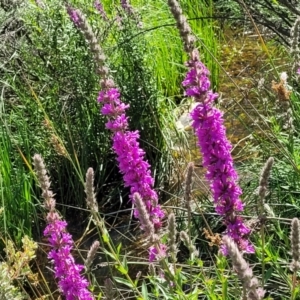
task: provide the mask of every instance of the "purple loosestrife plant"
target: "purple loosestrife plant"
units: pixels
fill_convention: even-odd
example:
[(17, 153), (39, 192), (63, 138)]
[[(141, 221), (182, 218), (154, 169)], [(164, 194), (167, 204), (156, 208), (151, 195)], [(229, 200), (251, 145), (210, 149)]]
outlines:
[[(114, 81), (109, 77), (108, 70), (104, 65), (105, 61), (105, 57), (100, 46), (96, 42), (96, 38), (84, 15), (79, 11), (67, 6), (67, 11), (71, 19), (77, 28), (81, 31), (89, 45), (97, 63), (97, 72), (101, 77), (100, 85), (103, 89), (99, 92), (98, 101), (102, 104), (101, 113), (109, 118), (106, 124), (106, 128), (112, 131), (113, 149), (116, 155), (120, 171), (123, 175), (124, 185), (130, 188), (130, 197), (135, 205), (133, 194), (138, 193), (145, 205), (150, 220), (153, 224), (155, 230), (158, 230), (162, 225), (162, 221), (164, 213), (158, 203), (158, 196), (153, 188), (154, 180), (151, 175), (149, 163), (144, 159), (145, 153), (139, 146), (138, 137), (139, 139), (139, 131), (130, 131), (128, 128), (128, 118), (125, 113), (129, 106), (121, 102), (119, 90), (115, 86)], [(139, 215), (139, 211), (134, 207), (134, 216), (141, 220), (141, 225), (143, 228), (143, 221)], [(155, 238), (153, 234), (149, 241), (153, 243)]]
[[(248, 236), (250, 233), (250, 229), (246, 227), (241, 217), (236, 215), (243, 210), (243, 204), (240, 198), (242, 191), (237, 183), (238, 176), (234, 168), (231, 152), (232, 147), (226, 136), (226, 129), (224, 125), (223, 114), (220, 110), (213, 106), (217, 95), (210, 90), (210, 82), (208, 77), (209, 73), (207, 69), (200, 60), (198, 51), (194, 50), (191, 59), (187, 64), (189, 70), (183, 83), (186, 90), (186, 95), (194, 98), (199, 103), (190, 114), (193, 120), (192, 124), (198, 139), (198, 144), (202, 153), (203, 165), (207, 170), (206, 177), (209, 181), (213, 195), (216, 212), (224, 217), (224, 222), (227, 227), (226, 234), (233, 239), (241, 251), (250, 253), (254, 252), (254, 247), (248, 242)], [(227, 253), (224, 247), (222, 252)]]
[(51, 249), (47, 257), (52, 260), (54, 265), (54, 272), (55, 276), (58, 280), (58, 285), (66, 300), (93, 300), (94, 298), (87, 288), (89, 284), (87, 280), (80, 275), (81, 270), (85, 267), (76, 264), (71, 252), (73, 248), (73, 241), (71, 235), (66, 230), (67, 223), (61, 220), (55, 208), (55, 201), (53, 192), (50, 189), (50, 182), (42, 157), (36, 153), (33, 158), (37, 178), (42, 190), (42, 196), (44, 199), (44, 206), (48, 212), (46, 219), (47, 221), (47, 225), (44, 231), (44, 236), (48, 238)]
[[(57, 213), (52, 214), (53, 215), (49, 218), (49, 212), (47, 219), (51, 219), (44, 231), (44, 236), (47, 237), (52, 249), (48, 254), (48, 258), (52, 260), (54, 265), (54, 273), (56, 278), (58, 278), (58, 284), (63, 294), (66, 298), (66, 300), (75, 300), (79, 299), (84, 300), (90, 300), (94, 299), (91, 294), (87, 289), (89, 284), (87, 280), (80, 275), (80, 273), (84, 267), (84, 266), (76, 264), (71, 252), (73, 248), (73, 241), (71, 235), (65, 231), (67, 224), (65, 221), (61, 221)], [(58, 217), (53, 217), (56, 214)]]
[[(254, 253), (254, 248), (249, 242), (248, 237), (250, 233), (250, 229), (245, 225), (242, 218), (237, 214), (243, 210), (243, 204), (240, 198), (242, 191), (237, 182), (238, 176), (234, 168), (231, 153), (231, 145), (226, 136), (226, 130), (224, 125), (223, 114), (220, 110), (214, 107), (214, 101), (217, 99), (218, 95), (210, 90), (209, 72), (205, 65), (201, 62), (199, 53), (194, 44), (196, 39), (193, 35), (179, 4), (176, 0), (168, 0), (169, 7), (175, 19), (186, 51), (191, 59), (187, 62), (188, 71), (186, 77), (182, 84), (184, 85), (186, 95), (193, 98), (198, 103), (191, 113), (193, 121), (192, 125), (198, 138), (198, 144), (202, 153), (203, 165), (207, 170), (206, 177), (209, 181), (213, 196), (216, 212), (221, 215), (227, 228), (225, 233), (236, 243), (240, 251), (250, 253)], [(222, 253), (227, 254), (226, 246), (222, 246)]]
[(66, 8), (70, 18), (74, 25), (81, 31), (89, 46), (94, 59), (96, 69), (96, 73), (102, 77), (106, 78), (108, 73), (108, 69), (104, 66), (105, 56), (102, 52), (102, 50), (99, 45), (98, 42), (97, 38), (94, 33), (92, 29), (88, 23), (84, 15), (80, 10), (72, 8), (71, 6), (67, 5)]
[[(156, 229), (161, 228), (161, 221), (164, 216), (164, 213), (158, 204), (158, 198), (157, 194), (153, 188), (154, 180), (151, 175), (150, 170), (150, 166), (148, 162), (144, 160), (145, 153), (139, 146), (138, 137), (139, 139), (139, 131), (128, 131), (128, 118), (125, 113), (126, 109), (130, 106), (121, 102), (119, 90), (115, 88), (108, 88), (99, 93), (98, 101), (103, 104), (101, 111), (101, 113), (109, 118), (109, 120), (106, 124), (107, 128), (112, 131), (113, 149), (117, 156), (117, 159), (120, 171), (123, 175), (124, 183), (126, 187), (130, 187), (131, 200), (135, 201), (133, 197), (134, 193), (139, 193), (144, 202), (151, 221)], [(134, 214), (136, 218), (139, 218), (139, 214), (137, 209), (135, 209)]]

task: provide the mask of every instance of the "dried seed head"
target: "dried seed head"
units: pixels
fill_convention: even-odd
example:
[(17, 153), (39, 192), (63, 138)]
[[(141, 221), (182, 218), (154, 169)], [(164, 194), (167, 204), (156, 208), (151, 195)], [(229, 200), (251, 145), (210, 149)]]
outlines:
[(288, 101), (290, 98), (291, 92), (287, 87), (287, 86), (285, 82), (281, 80), (279, 83), (277, 83), (274, 81), (272, 81), (272, 88), (277, 94), (280, 101)]
[(223, 236), (223, 242), (227, 250), (228, 254), (232, 261), (233, 266), (238, 276), (241, 281), (246, 292), (247, 298), (253, 300), (258, 300), (263, 299), (265, 292), (263, 289), (258, 286), (258, 282), (257, 278), (253, 276), (253, 272), (243, 257), (239, 250), (237, 246), (231, 238), (227, 236)]
[(297, 272), (300, 268), (300, 260), (299, 262), (300, 254), (300, 223), (299, 219), (295, 218), (293, 218), (291, 225), (291, 236), (290, 234), (292, 253), (292, 264), (291, 262), (290, 268), (293, 272)]
[(261, 200), (262, 201), (263, 201), (266, 195), (267, 190), (268, 182), (270, 175), (271, 170), (274, 162), (274, 158), (272, 157), (270, 157), (265, 164), (262, 170), (259, 182), (259, 186), (258, 193)]
[(62, 142), (58, 136), (52, 133), (51, 136), (51, 143), (53, 147), (59, 156), (60, 155), (66, 157), (68, 157), (68, 153)]
[(87, 196), (86, 200), (88, 208), (92, 210), (93, 211), (98, 212), (98, 204), (96, 199), (96, 195), (94, 191), (94, 185), (93, 187), (94, 179), (94, 172), (92, 168), (90, 168), (87, 170), (86, 177), (85, 188), (85, 192)]
[(134, 203), (137, 211), (138, 213), (138, 218), (141, 224), (141, 228), (144, 230), (146, 235), (151, 239), (154, 234), (155, 230), (154, 231), (154, 226), (150, 219), (149, 213), (141, 197), (138, 193), (135, 193), (133, 196)]
[(193, 50), (195, 48), (194, 44), (196, 40), (195, 36), (194, 36), (185, 16), (183, 15), (182, 10), (179, 4), (176, 0), (168, 0), (168, 4), (171, 11), (176, 21), (179, 32), (184, 44), (184, 48), (186, 52), (190, 54)]
[(90, 270), (89, 269), (96, 255), (97, 251), (98, 250), (100, 245), (99, 241), (94, 241), (91, 247), (90, 248), (89, 252), (88, 250), (87, 259), (85, 261), (85, 266), (86, 270)]
[(174, 213), (170, 213), (168, 217), (168, 234), (169, 240), (168, 244), (169, 254), (173, 262), (176, 262), (177, 258), (177, 252), (178, 252), (176, 240), (176, 222)]
[(42, 196), (44, 200), (44, 205), (47, 211), (54, 211), (56, 202), (54, 198), (54, 194), (50, 189), (50, 180), (47, 174), (47, 171), (44, 162), (40, 154), (35, 154), (33, 158), (33, 163), (37, 177), (40, 186), (42, 190)]

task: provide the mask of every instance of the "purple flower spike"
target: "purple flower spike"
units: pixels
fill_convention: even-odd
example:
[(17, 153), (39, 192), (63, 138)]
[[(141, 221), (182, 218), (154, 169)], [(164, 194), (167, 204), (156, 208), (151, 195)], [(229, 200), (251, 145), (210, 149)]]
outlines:
[(73, 246), (73, 241), (71, 235), (66, 232), (67, 223), (61, 220), (59, 215), (55, 209), (55, 203), (54, 194), (50, 188), (50, 178), (48, 177), (44, 162), (41, 156), (36, 153), (33, 158), (34, 165), (38, 180), (42, 190), (42, 196), (44, 199), (44, 206), (48, 212), (46, 219), (47, 221), (47, 225), (44, 231), (44, 236), (48, 238), (51, 249), (47, 257), (52, 260), (54, 265), (54, 274), (57, 279), (60, 290), (66, 300), (93, 300), (94, 298), (87, 288), (90, 283), (80, 275), (80, 271), (84, 268), (80, 265), (77, 265), (71, 253)]
[[(253, 246), (249, 243), (248, 238), (250, 231), (244, 224), (241, 217), (236, 214), (243, 210), (243, 205), (239, 197), (242, 192), (237, 183), (238, 177), (233, 166), (233, 160), (231, 156), (231, 143), (227, 140), (222, 111), (212, 106), (218, 95), (210, 90), (209, 72), (205, 65), (201, 62), (199, 53), (195, 46), (196, 37), (192, 33), (191, 28), (188, 23), (177, 0), (168, 0), (168, 4), (173, 15), (176, 21), (176, 24), (184, 44), (184, 48), (190, 58), (187, 64), (189, 69), (185, 79), (182, 83), (185, 88), (185, 94), (193, 98), (198, 104), (191, 113), (193, 121), (192, 125), (198, 138), (198, 144), (202, 153), (203, 165), (207, 170), (206, 177), (210, 183), (211, 188), (217, 213), (223, 216), (224, 222), (227, 227), (226, 234), (232, 238), (242, 252), (254, 252)], [(225, 247), (223, 244), (223, 253), (227, 253)]]
[(58, 214), (52, 214), (58, 218), (51, 218), (52, 222), (48, 224), (44, 231), (44, 236), (48, 237), (48, 241), (52, 248), (47, 257), (52, 260), (54, 265), (54, 272), (55, 276), (58, 280), (59, 287), (66, 300), (75, 300), (79, 299), (86, 300), (92, 300), (94, 299), (87, 288), (89, 284), (87, 280), (80, 275), (80, 273), (84, 267), (81, 265), (77, 265), (71, 253), (73, 246), (73, 241), (71, 235), (66, 232), (67, 222), (59, 220)]
[(67, 13), (68, 13), (71, 20), (74, 24), (75, 26), (76, 24), (77, 28), (82, 21), (76, 9), (75, 9), (68, 5), (67, 8)]
[[(101, 113), (109, 118), (109, 120), (106, 124), (106, 128), (112, 131), (113, 149), (116, 155), (120, 171), (123, 175), (124, 183), (125, 186), (130, 188), (130, 197), (133, 202), (134, 200), (133, 195), (138, 192), (145, 204), (145, 205), (151, 221), (156, 229), (160, 228), (162, 224), (161, 221), (164, 216), (164, 213), (158, 204), (158, 198), (157, 194), (153, 188), (154, 180), (151, 175), (149, 163), (144, 159), (145, 153), (140, 147), (138, 141), (139, 135), (139, 131), (128, 131), (128, 118), (125, 113), (129, 106), (121, 102), (119, 90), (115, 88), (111, 88), (99, 92), (98, 101), (103, 104), (101, 111)], [(133, 215), (137, 218), (139, 218), (139, 214), (136, 208)]]
[[(241, 217), (236, 215), (243, 210), (243, 204), (240, 198), (242, 192), (241, 188), (237, 185), (238, 176), (234, 168), (231, 152), (232, 147), (226, 136), (226, 129), (224, 125), (223, 113), (213, 106), (215, 99), (219, 96), (210, 90), (210, 82), (208, 77), (209, 73), (207, 69), (199, 59), (200, 58), (194, 50), (193, 57), (188, 63), (189, 70), (184, 81), (182, 83), (186, 90), (186, 95), (193, 97), (198, 104), (191, 113), (193, 124), (192, 124), (198, 139), (198, 145), (202, 153), (203, 165), (207, 170), (206, 177), (210, 183), (214, 201), (216, 212), (224, 218), (224, 222), (227, 227), (225, 234), (232, 238), (242, 252), (253, 253), (255, 249), (248, 240), (250, 229), (246, 227)], [(223, 246), (222, 251), (226, 255), (226, 250)]]

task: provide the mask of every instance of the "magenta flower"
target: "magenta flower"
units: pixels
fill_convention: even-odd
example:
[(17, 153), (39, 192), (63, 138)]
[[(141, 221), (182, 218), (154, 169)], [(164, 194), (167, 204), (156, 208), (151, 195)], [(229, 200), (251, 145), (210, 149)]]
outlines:
[(71, 20), (78, 28), (79, 25), (82, 21), (79, 14), (78, 14), (77, 10), (68, 5), (67, 6), (67, 13), (68, 13)]
[[(164, 216), (164, 213), (158, 204), (158, 198), (157, 194), (153, 188), (154, 180), (151, 175), (149, 163), (144, 159), (145, 153), (140, 147), (138, 142), (139, 136), (139, 131), (128, 131), (128, 118), (125, 113), (129, 106), (121, 102), (119, 90), (115, 88), (110, 88), (99, 92), (98, 101), (103, 104), (101, 109), (101, 113), (109, 118), (109, 120), (106, 124), (106, 128), (112, 131), (113, 149), (116, 155), (120, 171), (123, 175), (124, 183), (125, 186), (130, 188), (130, 198), (134, 202), (133, 193), (139, 193), (144, 202), (151, 221), (156, 229), (161, 227), (161, 221)], [(135, 218), (139, 218), (139, 213), (135, 208), (134, 213)]]
[[(144, 158), (145, 152), (140, 148), (138, 140), (140, 132), (128, 130), (128, 118), (125, 113), (129, 106), (121, 102), (119, 90), (116, 88), (112, 79), (108, 77), (108, 68), (105, 67), (105, 57), (88, 23), (79, 10), (75, 10), (68, 6), (67, 7), (68, 14), (74, 23), (82, 32), (89, 43), (98, 67), (98, 72), (102, 77), (100, 83), (103, 90), (99, 92), (98, 101), (103, 104), (101, 111), (103, 115), (109, 117), (105, 127), (112, 132), (113, 149), (117, 156), (120, 171), (123, 175), (125, 186), (130, 188), (130, 199), (135, 203), (134, 194), (138, 193), (141, 197), (146, 209), (146, 213), (149, 214), (149, 221), (153, 224), (153, 228), (157, 229), (161, 227), (164, 213), (158, 204), (158, 198), (157, 194), (153, 188), (154, 182), (150, 172), (150, 166)], [(140, 215), (135, 205), (134, 212), (135, 217), (140, 219), (141, 226), (143, 226), (143, 219)], [(126, 10), (130, 9), (129, 1), (121, 1), (122, 7)], [(154, 234), (149, 239), (153, 244), (154, 238)], [(100, 8), (98, 1), (96, 8)]]
[(52, 260), (54, 265), (54, 272), (55, 276), (58, 280), (58, 285), (66, 300), (94, 300), (93, 296), (87, 288), (89, 284), (87, 280), (80, 275), (80, 273), (84, 267), (76, 264), (71, 252), (73, 248), (73, 241), (71, 235), (66, 232), (67, 222), (59, 220), (59, 215), (55, 212), (49, 212), (47, 218), (48, 222), (51, 220), (44, 231), (44, 236), (48, 237), (48, 242), (50, 243), (52, 250), (48, 253), (48, 258)]
[(92, 295), (87, 288), (90, 283), (80, 275), (80, 272), (84, 267), (76, 264), (71, 253), (73, 246), (73, 241), (71, 235), (66, 232), (67, 223), (61, 220), (55, 209), (56, 202), (54, 198), (54, 194), (50, 188), (50, 179), (48, 176), (42, 157), (36, 153), (33, 158), (36, 173), (38, 181), (42, 190), (42, 196), (44, 199), (44, 206), (48, 212), (46, 217), (47, 225), (44, 231), (44, 236), (48, 238), (51, 249), (47, 257), (52, 260), (54, 264), (54, 274), (58, 281), (58, 285), (66, 300), (76, 300), (80, 299), (85, 300), (90, 300), (94, 299)]
[(152, 262), (156, 260), (159, 260), (166, 257), (167, 255), (167, 246), (165, 244), (161, 244), (158, 246), (151, 246), (149, 249), (149, 262)]
[(209, 73), (208, 69), (207, 69), (203, 63), (199, 61), (195, 61), (194, 64), (194, 68), (189, 71), (186, 76), (185, 80), (182, 82), (183, 86), (187, 87), (186, 91), (186, 95), (192, 97), (199, 97), (204, 93), (208, 91), (210, 87), (210, 82), (208, 77)]
[[(250, 231), (243, 222), (242, 218), (236, 214), (243, 210), (243, 204), (240, 198), (242, 192), (241, 188), (237, 185), (238, 176), (234, 168), (231, 153), (231, 145), (226, 136), (226, 129), (224, 125), (223, 113), (213, 106), (215, 99), (219, 96), (210, 90), (209, 71), (199, 59), (198, 51), (194, 51), (192, 55), (194, 57), (187, 64), (189, 70), (183, 83), (186, 90), (186, 95), (193, 97), (198, 104), (191, 113), (193, 121), (192, 125), (198, 138), (198, 144), (202, 153), (203, 165), (207, 170), (206, 177), (209, 181), (213, 195), (216, 212), (224, 217), (224, 222), (227, 228), (225, 233), (235, 241), (241, 251), (250, 253), (254, 252), (254, 247), (249, 243), (248, 238)], [(223, 254), (227, 250), (223, 248)]]

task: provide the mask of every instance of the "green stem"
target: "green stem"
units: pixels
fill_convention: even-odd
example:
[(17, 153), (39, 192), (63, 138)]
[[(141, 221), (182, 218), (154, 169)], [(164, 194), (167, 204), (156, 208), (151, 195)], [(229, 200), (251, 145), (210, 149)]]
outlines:
[[(99, 214), (95, 211), (92, 210), (91, 212), (94, 220), (102, 235), (102, 237), (106, 236), (110, 236), (109, 235), (103, 221), (99, 216)], [(107, 245), (108, 249), (113, 256), (116, 262), (120, 267), (124, 268), (123, 264), (122, 263), (119, 258), (119, 257), (111, 243), (110, 238), (107, 239), (103, 239), (104, 244)], [(140, 300), (143, 300), (144, 298), (134, 282), (128, 274), (128, 272), (127, 272), (124, 274), (126, 278), (130, 283), (135, 291), (138, 295)]]

